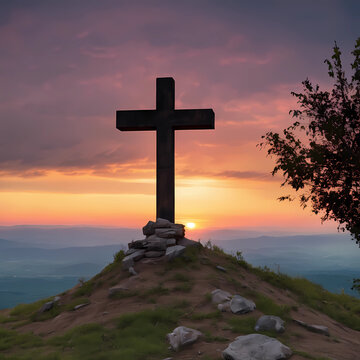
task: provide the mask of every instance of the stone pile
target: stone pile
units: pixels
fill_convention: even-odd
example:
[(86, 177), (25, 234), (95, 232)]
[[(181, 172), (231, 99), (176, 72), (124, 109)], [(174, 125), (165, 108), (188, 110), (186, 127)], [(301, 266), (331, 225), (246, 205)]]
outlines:
[(145, 239), (133, 241), (128, 244), (128, 249), (125, 254), (125, 258), (122, 260), (123, 268), (126, 269), (133, 270), (134, 263), (143, 258), (164, 258), (168, 261), (183, 254), (187, 246), (201, 246), (200, 243), (185, 238), (185, 226), (181, 224), (175, 224), (165, 219), (158, 218), (156, 222), (150, 221), (143, 227), (143, 234), (145, 235)]

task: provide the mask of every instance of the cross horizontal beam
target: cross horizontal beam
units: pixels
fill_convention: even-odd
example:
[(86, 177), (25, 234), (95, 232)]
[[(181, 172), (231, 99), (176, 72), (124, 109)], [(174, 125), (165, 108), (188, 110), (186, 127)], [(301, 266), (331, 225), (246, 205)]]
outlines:
[(161, 127), (165, 126), (175, 130), (214, 129), (214, 113), (212, 109), (189, 110), (185, 109), (186, 110), (127, 110), (117, 111), (116, 124), (117, 129), (124, 131), (137, 131), (156, 130)]

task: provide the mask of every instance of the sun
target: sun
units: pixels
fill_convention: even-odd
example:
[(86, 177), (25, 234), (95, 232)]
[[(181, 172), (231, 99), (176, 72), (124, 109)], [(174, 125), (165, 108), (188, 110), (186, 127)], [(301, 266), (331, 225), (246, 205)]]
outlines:
[(186, 227), (190, 229), (194, 229), (196, 226), (196, 224), (192, 222), (188, 222), (190, 223), (186, 223)]

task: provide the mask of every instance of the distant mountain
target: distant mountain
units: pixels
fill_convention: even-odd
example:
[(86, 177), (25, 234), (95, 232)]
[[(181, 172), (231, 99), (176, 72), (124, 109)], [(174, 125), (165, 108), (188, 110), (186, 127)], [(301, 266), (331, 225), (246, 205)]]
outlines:
[(129, 241), (139, 239), (143, 237), (141, 229), (119, 228), (74, 227), (47, 226), (0, 226), (0, 238), (20, 243), (28, 247), (54, 248), (100, 246), (118, 244), (127, 244)]

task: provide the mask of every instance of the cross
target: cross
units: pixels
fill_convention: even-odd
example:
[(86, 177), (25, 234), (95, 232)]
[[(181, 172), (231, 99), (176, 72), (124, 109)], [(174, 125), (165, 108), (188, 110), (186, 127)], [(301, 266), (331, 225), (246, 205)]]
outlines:
[(156, 182), (156, 217), (166, 219), (174, 223), (175, 213), (175, 170), (174, 166), (175, 162), (175, 143), (174, 134), (175, 130), (214, 129), (214, 113), (212, 109), (175, 110), (175, 82), (173, 78), (156, 78), (156, 110), (121, 110), (116, 112), (116, 128), (122, 131), (131, 131), (156, 130), (156, 157), (157, 161)]

